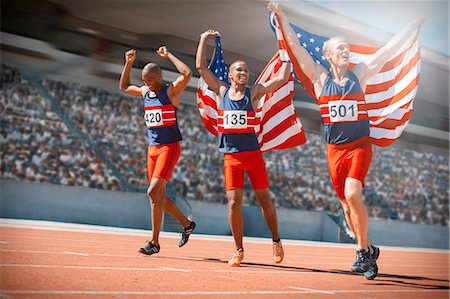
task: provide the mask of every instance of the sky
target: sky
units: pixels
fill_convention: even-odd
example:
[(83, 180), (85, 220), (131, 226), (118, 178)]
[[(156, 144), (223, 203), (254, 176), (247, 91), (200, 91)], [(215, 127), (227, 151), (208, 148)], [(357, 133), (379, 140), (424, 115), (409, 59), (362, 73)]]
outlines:
[(426, 15), (427, 18), (422, 26), (419, 41), (422, 46), (449, 56), (449, 0), (411, 1), (404, 0), (390, 1), (371, 1), (367, 0), (361, 1), (343, 1), (337, 0), (333, 1), (309, 0), (315, 4), (337, 12), (358, 21), (380, 29), (386, 32), (394, 34), (398, 32), (402, 29), (410, 22), (422, 15)]

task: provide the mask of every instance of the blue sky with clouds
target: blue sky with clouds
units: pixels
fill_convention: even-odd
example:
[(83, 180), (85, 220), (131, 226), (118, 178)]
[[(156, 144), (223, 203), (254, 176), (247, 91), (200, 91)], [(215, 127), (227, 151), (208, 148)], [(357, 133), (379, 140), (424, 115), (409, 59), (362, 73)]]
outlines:
[(311, 0), (311, 2), (344, 15), (358, 21), (372, 26), (393, 34), (397, 33), (409, 23), (418, 17), (425, 14), (427, 18), (422, 26), (420, 36), (420, 42), (422, 46), (449, 56), (449, 0), (409, 1), (404, 0), (390, 1), (342, 1), (338, 0), (334, 1)]

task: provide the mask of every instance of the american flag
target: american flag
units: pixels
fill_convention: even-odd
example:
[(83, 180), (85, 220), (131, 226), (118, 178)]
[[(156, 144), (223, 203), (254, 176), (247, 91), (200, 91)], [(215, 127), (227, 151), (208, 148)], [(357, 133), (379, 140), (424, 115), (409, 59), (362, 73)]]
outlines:
[[(265, 152), (267, 151), (285, 149), (300, 145), (306, 142), (305, 134), (301, 123), (297, 116), (293, 103), (293, 98), (294, 80), (292, 74), (288, 82), (273, 92), (265, 95), (259, 100), (255, 115), (256, 124), (254, 128), (261, 150)], [(197, 104), (204, 124), (207, 130), (216, 136), (218, 136), (216, 95), (208, 86), (201, 76), (198, 83), (197, 98)], [(215, 37), (215, 51), (208, 67), (217, 78), (229, 84), (227, 69), (223, 57), (220, 37)], [(272, 58), (258, 78), (255, 83), (265, 82), (277, 74), (282, 65), (282, 61), (278, 51)]]
[[(417, 92), (420, 72), (420, 50), (418, 44), (418, 32), (416, 31), (402, 47), (389, 60), (378, 73), (367, 81), (365, 92), (365, 99), (370, 121), (370, 138), (372, 143), (381, 146), (388, 146), (398, 139), (409, 122), (413, 111), (413, 101)], [(301, 45), (307, 50), (315, 62), (328, 70), (330, 67), (322, 52), (323, 43), (329, 38), (307, 32), (292, 24), (291, 25)], [(349, 70), (353, 68), (358, 63), (366, 59), (368, 55), (374, 54), (379, 48), (350, 44)], [(297, 78), (305, 88), (312, 98), (316, 100), (312, 83), (305, 75), (295, 59), (291, 59), (295, 74)], [(293, 58), (292, 51), (284, 40), (284, 35), (276, 20), (274, 14), (270, 13), (269, 17), (272, 28), (277, 35), (279, 47), (285, 48), (289, 56)]]

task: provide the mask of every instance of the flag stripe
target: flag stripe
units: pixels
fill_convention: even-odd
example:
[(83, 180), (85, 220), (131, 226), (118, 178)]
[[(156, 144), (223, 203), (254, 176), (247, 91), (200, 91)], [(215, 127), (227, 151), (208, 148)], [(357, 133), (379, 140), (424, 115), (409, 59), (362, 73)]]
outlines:
[(294, 114), (290, 114), (287, 118), (283, 120), (276, 126), (272, 127), (273, 128), (266, 133), (266, 134), (262, 135), (262, 142), (264, 143), (276, 138), (278, 136), (284, 132), (284, 131), (292, 126), (295, 126), (297, 122), (297, 116)]
[(371, 118), (385, 116), (386, 114), (382, 111), (387, 111), (394, 112), (387, 109), (390, 107), (398, 108), (400, 106), (404, 105), (405, 103), (413, 100), (415, 96), (417, 89), (417, 82), (419, 78), (418, 77), (408, 85), (408, 87), (404, 89), (399, 93), (391, 98), (387, 99), (380, 103), (366, 104), (367, 110), (368, 108), (368, 113)]
[(389, 129), (395, 127), (402, 125), (409, 120), (412, 115), (413, 111), (412, 109), (406, 112), (402, 118), (398, 120), (390, 118), (385, 120), (377, 125), (377, 128)]
[(410, 59), (414, 58), (414, 56), (418, 54), (420, 58), (420, 56), (418, 43), (417, 40), (414, 46), (408, 53), (405, 57), (404, 60), (393, 69), (385, 72), (380, 72), (369, 79), (367, 83), (369, 85), (382, 83), (386, 81), (394, 79), (397, 73), (402, 70), (405, 66), (409, 64)]
[[(264, 121), (264, 125), (262, 122), (260, 125), (260, 130), (262, 130), (266, 134), (275, 128), (279, 126), (284, 119), (288, 118), (293, 115), (296, 117), (295, 111), (293, 111), (291, 106), (288, 106), (281, 110), (273, 116), (265, 120)], [(258, 138), (262, 138), (265, 134), (257, 134)], [(260, 142), (263, 139), (259, 139)]]
[(297, 146), (306, 142), (306, 138), (303, 129), (300, 132), (301, 126), (297, 125), (298, 126), (291, 126), (276, 138), (269, 141), (265, 143), (261, 146), (261, 150), (264, 152), (271, 150), (285, 149)]
[(371, 94), (385, 91), (394, 86), (409, 74), (411, 74), (411, 70), (415, 67), (417, 66), (417, 62), (418, 62), (420, 58), (418, 52), (409, 62), (406, 66), (404, 66), (400, 72), (396, 74), (395, 78), (386, 82), (377, 84), (367, 85), (366, 90), (366, 94)]

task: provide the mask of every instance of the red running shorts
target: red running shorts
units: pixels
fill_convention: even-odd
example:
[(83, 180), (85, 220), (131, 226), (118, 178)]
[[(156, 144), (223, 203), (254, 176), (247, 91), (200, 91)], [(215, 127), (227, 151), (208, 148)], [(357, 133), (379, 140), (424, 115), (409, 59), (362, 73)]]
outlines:
[(260, 190), (269, 188), (268, 178), (264, 161), (261, 150), (235, 153), (228, 153), (224, 154), (224, 174), (226, 191), (237, 189), (243, 189), (244, 185), (244, 172), (246, 170), (254, 190)]
[(372, 151), (371, 144), (368, 137), (365, 137), (347, 144), (338, 145), (330, 144), (327, 145), (327, 156), (329, 171), (334, 188), (340, 200), (345, 200), (344, 189), (345, 191), (345, 180), (349, 177), (359, 180), (364, 185), (364, 181), (371, 164), (372, 158)]
[(171, 176), (175, 166), (180, 156), (180, 146), (179, 142), (175, 142), (170, 144), (165, 145), (153, 146), (148, 146), (147, 163), (148, 179), (150, 183), (152, 178), (162, 178), (168, 181)]

